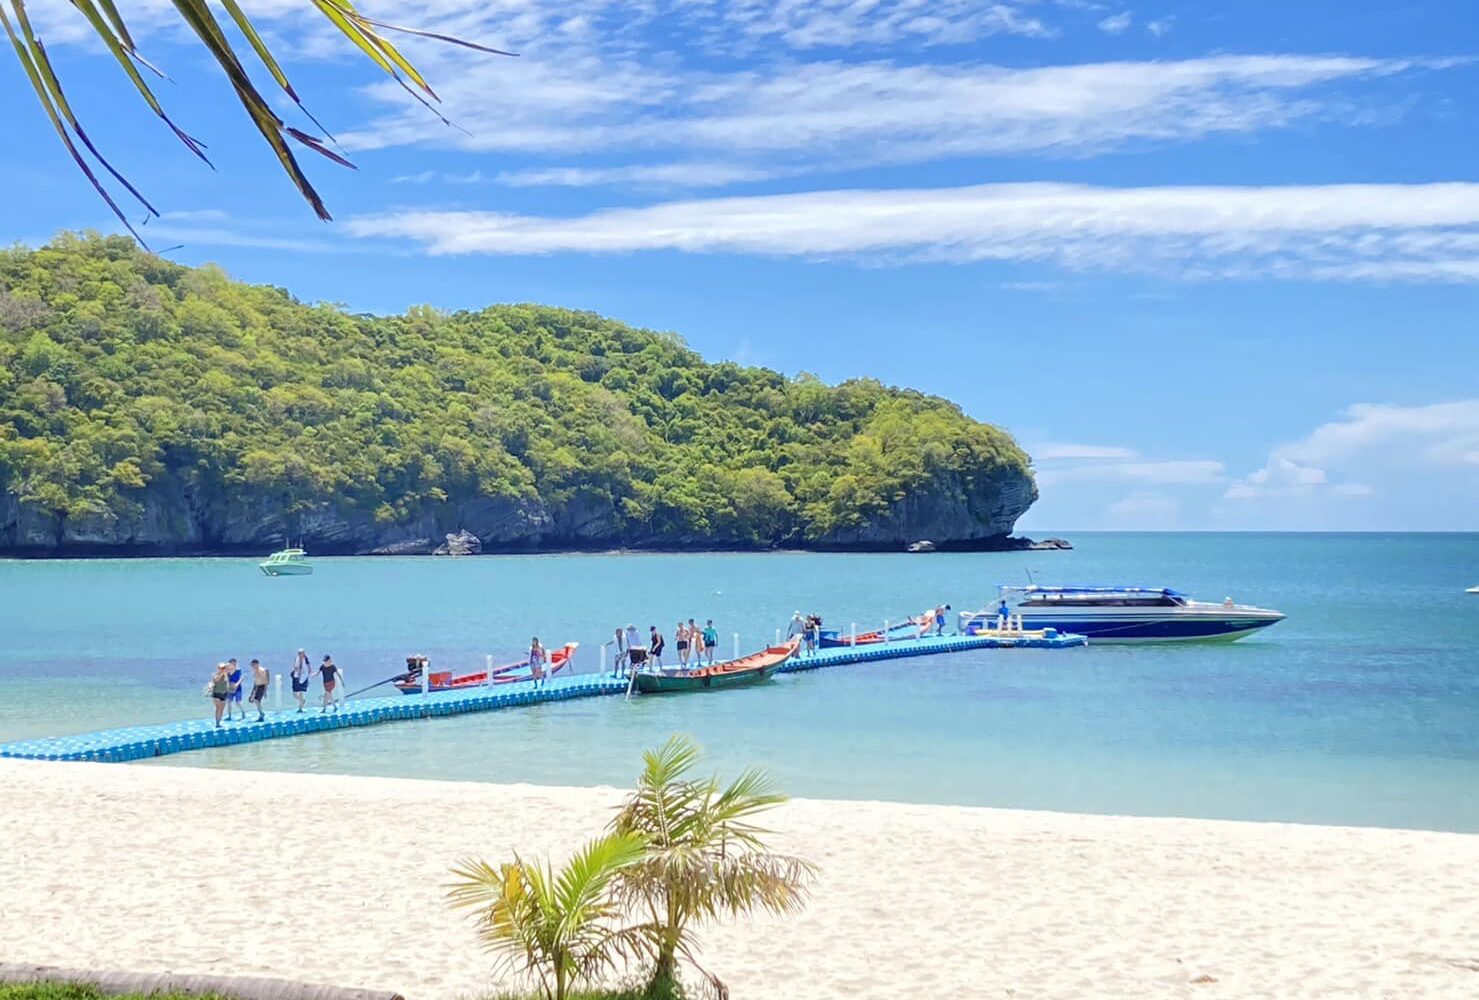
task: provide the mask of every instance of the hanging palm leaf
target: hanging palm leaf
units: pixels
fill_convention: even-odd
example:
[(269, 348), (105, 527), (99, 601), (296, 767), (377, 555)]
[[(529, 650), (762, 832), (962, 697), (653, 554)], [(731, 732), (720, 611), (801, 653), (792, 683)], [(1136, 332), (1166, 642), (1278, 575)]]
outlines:
[[(270, 107), (228, 39), (207, 0), (171, 0), (182, 22), (189, 27), (226, 77), (259, 133), (272, 149), (285, 172), (320, 219), (329, 220), (331, 215), (294, 155), (290, 141), (352, 170), (354, 164), (327, 146), (323, 139), (285, 123)], [(0, 22), (43, 109), (73, 161), (119, 220), (143, 244), (142, 240), (88, 159), (89, 155), (153, 217), (160, 213), (96, 148), (73, 112), (49, 56), (30, 19), (25, 0), (0, 0)], [(421, 73), (381, 32), (392, 31), (438, 40), (497, 55), (513, 54), (446, 35), (388, 24), (359, 14), (350, 0), (311, 0), (314, 7), (361, 52), (428, 108), (440, 99)], [(159, 73), (141, 54), (113, 0), (69, 0), (114, 58), (147, 106), (193, 154), (209, 164), (204, 144), (179, 128), (164, 110), (139, 69)], [(314, 126), (328, 136), (327, 130), (306, 110), (292, 84), (237, 0), (218, 0), (264, 69)]]

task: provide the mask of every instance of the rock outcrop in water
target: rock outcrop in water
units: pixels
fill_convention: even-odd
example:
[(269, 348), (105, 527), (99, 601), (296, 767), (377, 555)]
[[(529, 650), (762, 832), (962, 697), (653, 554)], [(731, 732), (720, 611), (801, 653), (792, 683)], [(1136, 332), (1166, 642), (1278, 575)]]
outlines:
[(45, 248), (0, 250), (0, 555), (259, 553), (299, 540), (313, 553), (430, 553), (441, 547), (489, 551), (622, 548), (739, 549), (784, 547), (896, 551), (922, 537), (945, 549), (1016, 548), (1012, 526), (1037, 497), (1029, 461), (1005, 431), (970, 419), (945, 400), (860, 379), (829, 387), (813, 377), (704, 361), (674, 336), (631, 328), (591, 314), (538, 306), (503, 306), (451, 315), (420, 307), (402, 316), (372, 317), (297, 302), (281, 289), (233, 283), (215, 268), (189, 269), (142, 253), (126, 239), (64, 237)]

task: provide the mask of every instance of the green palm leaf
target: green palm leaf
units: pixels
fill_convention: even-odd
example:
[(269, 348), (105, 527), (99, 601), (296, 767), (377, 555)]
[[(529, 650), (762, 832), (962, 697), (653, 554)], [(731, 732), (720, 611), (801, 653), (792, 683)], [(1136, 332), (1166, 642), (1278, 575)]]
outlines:
[[(273, 151), (286, 174), (320, 219), (332, 218), (292, 151), (288, 141), (296, 142), (343, 166), (354, 167), (346, 158), (327, 148), (321, 139), (284, 122), (270, 107), (231, 45), (206, 0), (172, 0), (182, 22), (189, 26), (219, 70), (225, 75), (253, 125)], [(0, 0), (0, 19), (28, 81), (68, 153), (114, 214), (138, 240), (138, 234), (77, 146), (77, 142), (152, 215), (158, 214), (151, 203), (105, 158), (87, 136), (68, 102), (52, 63), (32, 27), (23, 0)], [(439, 98), (421, 73), (379, 30), (395, 31), (456, 44), (492, 54), (510, 54), (451, 36), (388, 24), (361, 15), (349, 0), (312, 0), (317, 10), (366, 56), (427, 107)], [(138, 69), (140, 65), (158, 73), (141, 55), (114, 0), (69, 0), (111, 54), (147, 106), (192, 153), (209, 163), (202, 143), (182, 130), (171, 120)], [(237, 0), (219, 0), (253, 52), (258, 63), (321, 133), (330, 134), (305, 108), (287, 76)]]

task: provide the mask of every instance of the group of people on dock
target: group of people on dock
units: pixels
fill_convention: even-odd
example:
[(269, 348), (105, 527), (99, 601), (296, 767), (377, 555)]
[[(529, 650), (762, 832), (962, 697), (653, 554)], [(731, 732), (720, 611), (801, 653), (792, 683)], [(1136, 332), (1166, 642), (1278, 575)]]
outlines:
[[(664, 669), (664, 658), (667, 648), (667, 640), (655, 625), (650, 626), (645, 638), (633, 624), (614, 630), (613, 639), (603, 645), (615, 651), (612, 678), (626, 677), (645, 668)], [(693, 617), (685, 622), (679, 621), (675, 627), (673, 641), (678, 671), (684, 671), (714, 665), (719, 635), (712, 619), (707, 619), (703, 626), (699, 626)]]
[[(323, 694), (321, 713), (339, 710), (343, 702), (343, 672), (327, 654), (316, 669), (312, 667), (306, 650), (299, 648), (290, 675), (292, 692), (297, 704), (297, 712), (305, 712), (306, 700), (313, 676), (316, 672), (321, 679)], [(214, 702), (216, 728), (236, 718), (245, 721), (247, 716), (243, 703), (244, 673), (235, 657), (217, 665), (207, 688)], [(271, 678), (270, 671), (255, 658), (248, 664), (252, 674), (251, 694), (245, 701), (257, 709), (256, 722), (265, 722), (263, 704)]]

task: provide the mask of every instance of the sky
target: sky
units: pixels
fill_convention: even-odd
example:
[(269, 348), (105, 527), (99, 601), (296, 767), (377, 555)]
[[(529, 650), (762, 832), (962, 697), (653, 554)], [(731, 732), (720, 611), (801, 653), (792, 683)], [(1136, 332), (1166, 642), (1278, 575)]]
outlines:
[[(142, 51), (171, 77), (156, 89), (174, 120), (206, 144), (213, 167), (196, 160), (145, 107), (66, 0), (33, 0), (28, 6), (90, 137), (162, 212), (139, 232), (180, 263), (217, 262), (234, 276), (367, 313), (533, 301), (584, 309), (683, 336), (702, 355), (839, 380), (867, 375), (951, 398), (973, 417), (1008, 428), (1033, 457), (1042, 497), (1019, 525), (1028, 534), (1086, 530), (1479, 530), (1479, 7), (1470, 0), (1248, 0), (1144, 5), (1072, 0), (368, 0), (360, 9), (388, 21), (448, 32), (518, 54), (509, 58), (413, 38), (403, 46), (437, 90), (448, 126), (364, 61), (301, 0), (241, 0), (311, 110), (357, 167), (350, 171), (306, 151), (300, 156), (336, 218), (320, 223), (285, 178), (228, 89), (174, 25), (171, 0), (119, 0)], [(38, 244), (60, 229), (120, 229), (64, 154), (13, 60), (0, 59), (2, 239)], [(307, 130), (314, 126), (284, 98), (282, 116)]]

